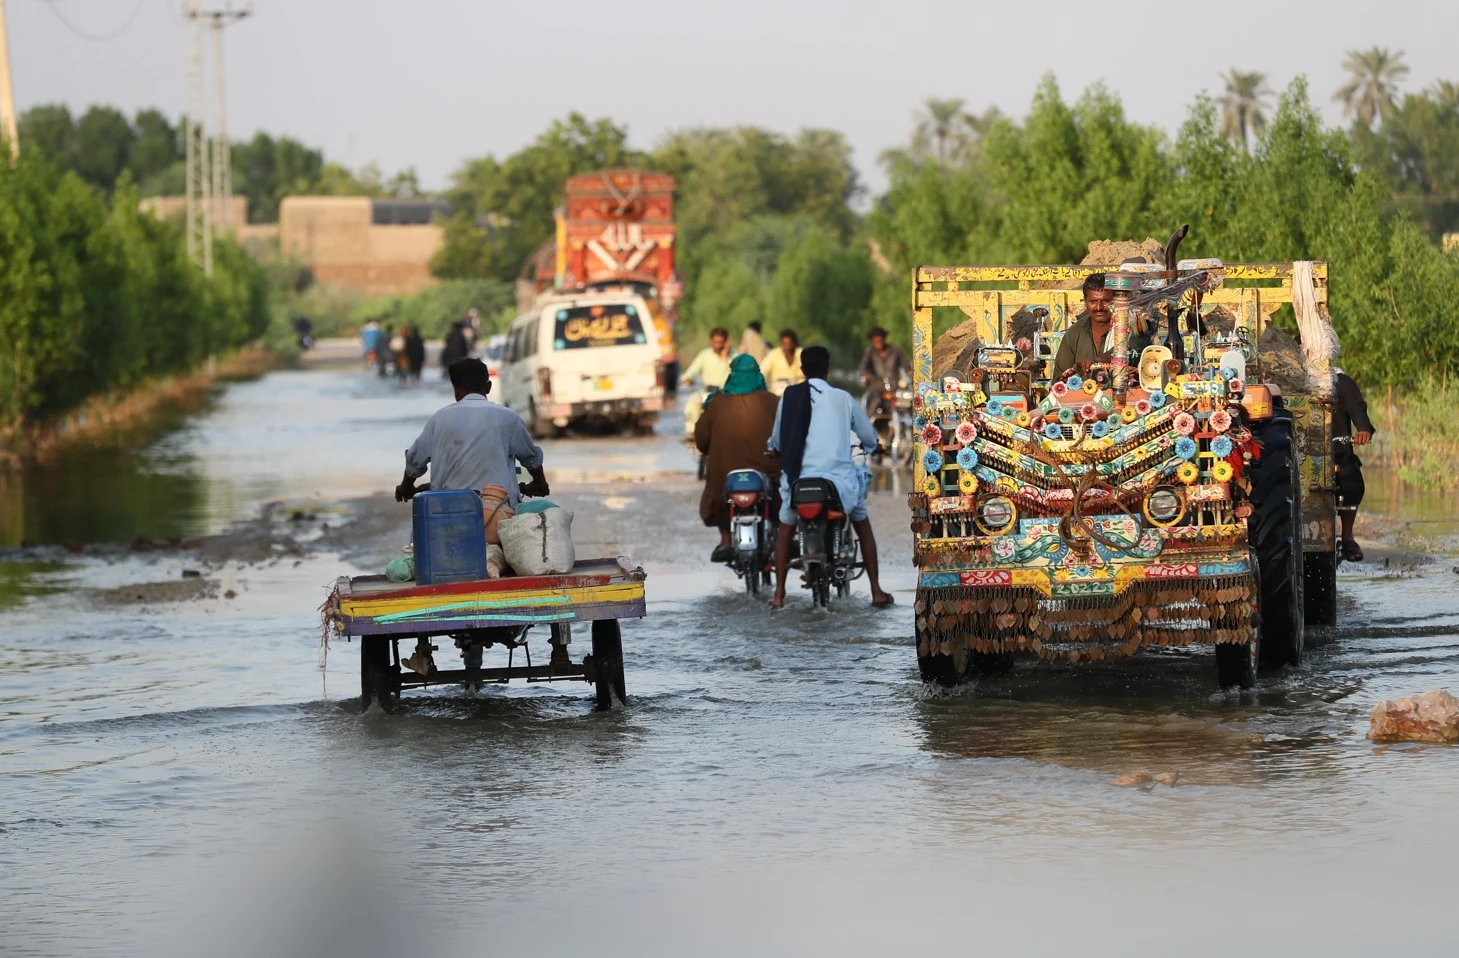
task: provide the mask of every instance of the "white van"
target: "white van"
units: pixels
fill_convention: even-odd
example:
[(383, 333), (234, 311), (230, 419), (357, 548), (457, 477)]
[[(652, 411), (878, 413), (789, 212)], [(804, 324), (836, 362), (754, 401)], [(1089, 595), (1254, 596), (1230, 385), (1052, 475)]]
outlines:
[(594, 291), (546, 296), (513, 322), (507, 334), (498, 384), (501, 402), (520, 415), (534, 436), (540, 437), (564, 428), (628, 428), (638, 432), (650, 432), (664, 406), (664, 365), (659, 326), (649, 301), (633, 291)]

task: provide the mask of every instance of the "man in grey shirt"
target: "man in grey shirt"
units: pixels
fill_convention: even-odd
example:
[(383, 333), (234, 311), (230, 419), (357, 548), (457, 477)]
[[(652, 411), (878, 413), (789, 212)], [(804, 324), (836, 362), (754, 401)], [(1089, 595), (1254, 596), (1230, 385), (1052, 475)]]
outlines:
[[(515, 509), (522, 495), (545, 496), (551, 493), (544, 474), (542, 450), (534, 444), (524, 424), (515, 412), (487, 400), (491, 385), (486, 365), (476, 358), (465, 358), (452, 363), (448, 369), (457, 402), (436, 412), (407, 452), (404, 478), (396, 490), (397, 501), (409, 500), (416, 493), (415, 482), (430, 466), (433, 490), (467, 489), (479, 492), (491, 484), (507, 489), (508, 504)], [(519, 487), (514, 463), (521, 463), (530, 473), (532, 482)]]

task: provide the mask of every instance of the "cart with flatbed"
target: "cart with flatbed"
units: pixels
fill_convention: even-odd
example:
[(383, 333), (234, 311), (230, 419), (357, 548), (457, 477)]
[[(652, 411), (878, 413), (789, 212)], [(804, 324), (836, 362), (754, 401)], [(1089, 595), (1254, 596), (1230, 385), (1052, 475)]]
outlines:
[[(531, 682), (584, 681), (594, 684), (599, 709), (626, 698), (620, 620), (645, 615), (645, 572), (627, 557), (577, 561), (570, 574), (529, 577), (513, 577), (432, 585), (392, 582), (380, 574), (339, 578), (324, 606), (325, 628), (332, 636), (361, 640), (361, 711), (378, 702), (387, 712), (397, 704), (402, 689), (457, 684), (472, 687), (521, 679)], [(462, 653), (461, 669), (438, 669), (432, 653), (440, 650), (431, 639), (449, 636)], [(546, 662), (533, 663), (528, 638), (533, 626), (548, 626), (551, 654)], [(576, 662), (572, 661), (573, 624), (590, 623), (591, 651)], [(482, 651), (498, 645), (508, 649), (507, 666), (482, 668)], [(401, 641), (414, 640), (414, 651), (402, 660)]]

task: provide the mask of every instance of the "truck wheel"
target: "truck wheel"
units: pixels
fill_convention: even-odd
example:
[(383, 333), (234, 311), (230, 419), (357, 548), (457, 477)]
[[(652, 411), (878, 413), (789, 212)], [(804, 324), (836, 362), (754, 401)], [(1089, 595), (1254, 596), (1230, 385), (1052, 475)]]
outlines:
[(1251, 689), (1255, 685), (1257, 673), (1257, 663), (1259, 656), (1259, 644), (1255, 640), (1246, 644), (1223, 643), (1215, 646), (1215, 655), (1218, 686), (1223, 689), (1235, 686), (1244, 689)]
[(1301, 496), (1298, 451), (1294, 442), (1291, 414), (1281, 409), (1261, 433), (1262, 452), (1252, 484), (1253, 512), (1249, 521), (1249, 538), (1258, 562), (1260, 589), (1259, 609), (1261, 616), (1259, 650), (1262, 664), (1270, 666), (1299, 665), (1302, 657), (1305, 623), (1303, 553), (1301, 538)]
[(369, 636), (361, 638), (361, 713), (367, 711), (373, 703), (378, 702), (384, 711), (391, 712), (397, 704), (400, 692), (398, 670), (392, 663), (390, 653), (390, 639), (376, 636)]
[(615, 697), (626, 704), (626, 688), (620, 627), (618, 621), (613, 619), (594, 620), (591, 633), (592, 653), (596, 668), (595, 689), (598, 710), (610, 710)]
[(968, 675), (978, 677), (1005, 674), (1013, 669), (1015, 660), (1014, 653), (983, 653), (969, 651)]
[(1336, 580), (1337, 558), (1334, 552), (1311, 552), (1304, 556), (1304, 578), (1305, 616), (1306, 622), (1316, 625), (1329, 626), (1337, 624), (1336, 593)]
[[(952, 655), (938, 654), (922, 655), (918, 653), (918, 665), (921, 678), (924, 683), (936, 685), (943, 688), (952, 688), (960, 684), (962, 678)], [(916, 647), (920, 650), (923, 645), (923, 637), (921, 625), (914, 626)]]

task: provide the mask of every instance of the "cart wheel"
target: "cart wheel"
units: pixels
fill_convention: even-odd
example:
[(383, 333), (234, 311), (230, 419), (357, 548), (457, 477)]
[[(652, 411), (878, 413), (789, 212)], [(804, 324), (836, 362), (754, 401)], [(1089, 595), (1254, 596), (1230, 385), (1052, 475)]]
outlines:
[(595, 686), (598, 710), (610, 710), (614, 697), (626, 704), (626, 687), (623, 662), (621, 631), (617, 619), (594, 620), (592, 627), (592, 654), (596, 668)]
[(378, 702), (386, 713), (393, 711), (399, 696), (399, 684), (398, 669), (392, 664), (390, 652), (390, 639), (382, 637), (364, 637), (361, 641), (361, 713), (367, 711), (373, 703)]

